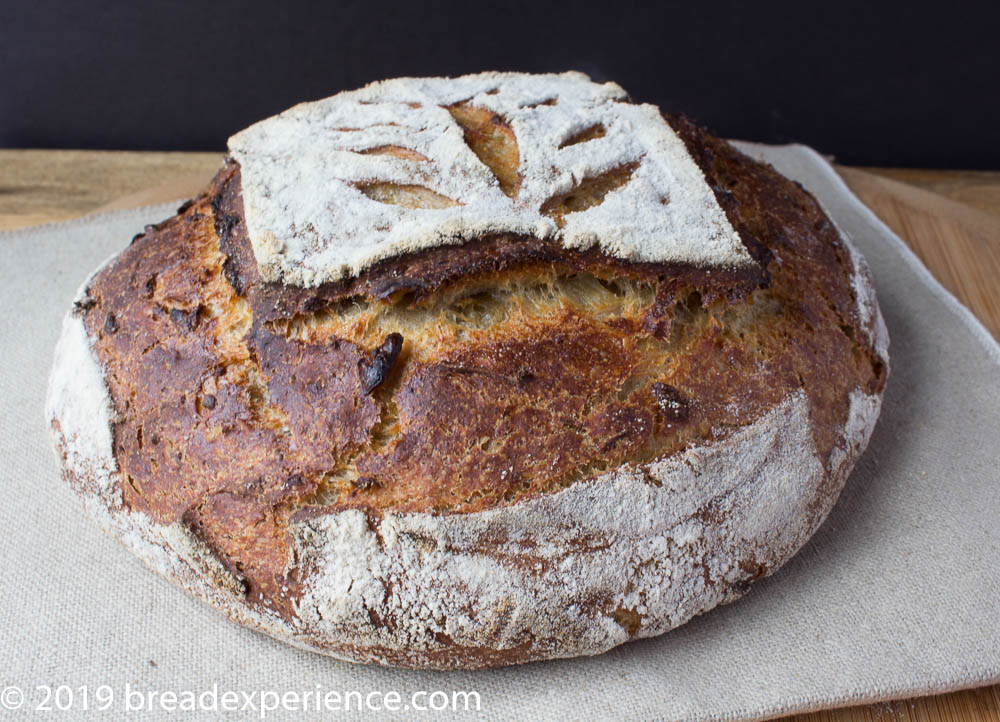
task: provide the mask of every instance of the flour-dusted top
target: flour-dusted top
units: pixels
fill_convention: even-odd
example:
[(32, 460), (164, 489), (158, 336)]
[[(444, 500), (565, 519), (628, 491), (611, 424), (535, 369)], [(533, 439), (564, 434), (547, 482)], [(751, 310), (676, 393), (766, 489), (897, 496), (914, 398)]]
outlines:
[[(309, 287), (355, 275), (379, 260), (422, 249), (461, 242), (490, 233), (507, 232), (559, 240), (567, 249), (600, 246), (608, 254), (636, 261), (683, 262), (701, 266), (744, 266), (753, 262), (693, 159), (655, 106), (628, 103), (626, 93), (614, 83), (597, 84), (581, 73), (549, 74), (486, 73), (455, 78), (405, 78), (381, 82), (293, 108), (249, 127), (229, 139), (230, 154), (240, 163), (246, 226), (264, 280)], [(505, 153), (508, 167), (489, 160)]]

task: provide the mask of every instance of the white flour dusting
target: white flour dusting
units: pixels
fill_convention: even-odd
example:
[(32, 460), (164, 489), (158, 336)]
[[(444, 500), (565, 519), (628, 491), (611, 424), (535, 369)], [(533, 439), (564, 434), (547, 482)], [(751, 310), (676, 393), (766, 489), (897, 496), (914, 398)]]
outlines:
[[(293, 108), (256, 124), (229, 139), (229, 152), (241, 165), (243, 203), (249, 236), (263, 279), (308, 287), (354, 275), (379, 260), (424, 248), (457, 243), (489, 233), (506, 232), (558, 239), (569, 249), (598, 246), (610, 254), (629, 260), (685, 262), (701, 266), (744, 266), (753, 262), (693, 159), (655, 106), (628, 103), (625, 92), (614, 83), (596, 84), (580, 73), (548, 74), (487, 73), (456, 78), (405, 78), (386, 81)], [(521, 186), (514, 199), (504, 194), (496, 178), (465, 143), (462, 129), (444, 106), (464, 101), (495, 112), (510, 125), (519, 146)], [(608, 193), (601, 204), (567, 215), (564, 229), (539, 211), (546, 200), (572, 190), (579, 182), (630, 164), (637, 164), (627, 184)], [(445, 209), (411, 209), (372, 200), (356, 186), (373, 182), (423, 186), (459, 204)], [(568, 138), (596, 124), (604, 126), (605, 136), (559, 148)], [(360, 152), (393, 145), (420, 153), (426, 160)]]

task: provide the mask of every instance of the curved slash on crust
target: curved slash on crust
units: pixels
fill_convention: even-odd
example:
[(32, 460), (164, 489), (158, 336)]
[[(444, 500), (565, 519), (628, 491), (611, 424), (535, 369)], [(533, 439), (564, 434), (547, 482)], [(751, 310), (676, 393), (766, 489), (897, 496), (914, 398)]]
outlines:
[(552, 197), (542, 204), (540, 212), (554, 220), (559, 228), (565, 227), (567, 215), (583, 211), (601, 204), (609, 192), (627, 185), (640, 163), (636, 162), (615, 168), (604, 173), (581, 180), (568, 192)]
[(600, 138), (606, 136), (606, 128), (601, 122), (587, 127), (569, 136), (559, 144), (558, 148), (561, 149)]
[(378, 202), (413, 209), (441, 209), (461, 205), (459, 202), (419, 185), (398, 184), (386, 182), (372, 182), (355, 186), (367, 197)]
[(522, 179), (518, 172), (520, 162), (519, 151), (516, 138), (509, 124), (497, 114), (487, 109), (473, 106), (463, 103), (457, 103), (446, 108), (463, 131), (465, 142), (481, 162), (488, 167), (497, 179), (501, 190), (509, 197), (514, 198), (518, 195)]

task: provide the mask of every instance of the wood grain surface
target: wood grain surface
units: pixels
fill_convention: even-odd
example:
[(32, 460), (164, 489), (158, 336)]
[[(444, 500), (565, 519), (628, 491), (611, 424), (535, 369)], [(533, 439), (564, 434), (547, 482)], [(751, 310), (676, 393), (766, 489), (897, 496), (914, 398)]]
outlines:
[[(979, 317), (995, 336), (1000, 338), (1000, 172), (907, 170), (878, 168), (860, 169), (837, 166), (838, 171), (857, 196), (910, 245), (937, 278)], [(204, 187), (220, 164), (222, 153), (187, 153), (32, 150), (0, 150), (0, 230), (64, 220), (97, 211), (131, 207), (187, 197)], [(935, 696), (857, 706), (787, 717), (796, 722), (1000, 722), (1000, 685)]]

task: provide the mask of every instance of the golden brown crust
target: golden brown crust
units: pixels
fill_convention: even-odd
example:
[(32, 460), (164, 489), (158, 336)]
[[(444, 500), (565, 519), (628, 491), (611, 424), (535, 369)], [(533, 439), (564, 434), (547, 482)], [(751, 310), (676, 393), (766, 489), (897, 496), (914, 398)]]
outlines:
[(91, 283), (83, 314), (121, 420), (114, 429), (114, 451), (122, 474), (124, 503), (164, 523), (186, 523), (247, 586), (250, 599), (291, 617), (300, 580), (288, 576), (288, 520), (355, 507), (374, 517), (388, 510), (461, 514), (499, 507), (585, 481), (608, 469), (667, 456), (695, 443), (718, 440), (756, 420), (800, 388), (808, 395), (815, 446), (826, 464), (847, 418), (850, 392), (881, 393), (886, 371), (857, 315), (851, 258), (831, 223), (806, 191), (681, 118), (670, 118), (759, 268), (734, 270), (623, 262), (596, 251), (573, 251), (529, 237), (494, 236), (385, 261), (350, 280), (306, 290), (260, 281), (243, 225), (238, 165), (227, 163), (207, 193), (142, 235)]

